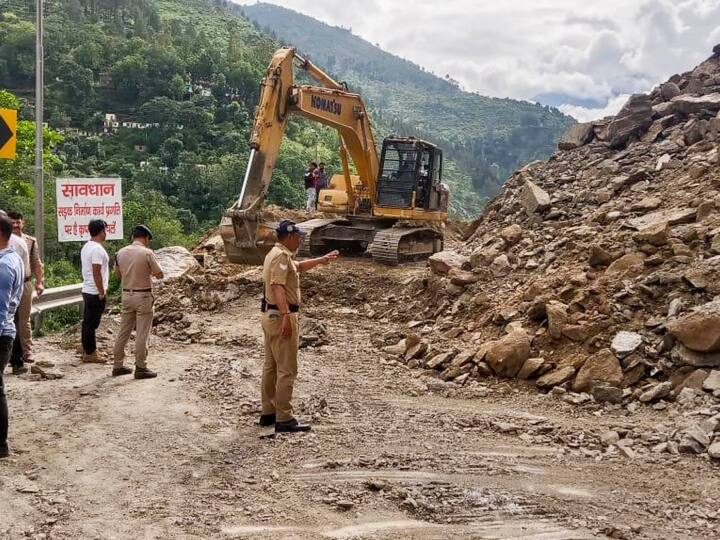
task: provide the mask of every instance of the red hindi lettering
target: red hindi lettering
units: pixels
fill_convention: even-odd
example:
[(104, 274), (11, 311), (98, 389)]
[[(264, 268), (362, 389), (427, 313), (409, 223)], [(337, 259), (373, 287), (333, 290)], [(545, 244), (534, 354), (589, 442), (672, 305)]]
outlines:
[(111, 206), (107, 206), (106, 209), (106, 214), (107, 216), (116, 215), (121, 215), (122, 211), (121, 205), (117, 202)]
[(78, 186), (74, 184), (65, 184), (62, 188), (62, 193), (64, 197), (69, 198), (73, 197), (77, 195), (77, 189), (76, 189)]

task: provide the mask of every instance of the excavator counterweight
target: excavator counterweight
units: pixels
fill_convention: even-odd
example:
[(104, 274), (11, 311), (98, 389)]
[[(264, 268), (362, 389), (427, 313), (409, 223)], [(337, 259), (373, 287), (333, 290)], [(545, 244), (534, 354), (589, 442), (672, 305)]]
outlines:
[[(392, 137), (384, 140), (379, 155), (363, 97), (349, 91), (291, 48), (282, 48), (275, 53), (262, 84), (260, 100), (255, 116), (250, 142), (251, 151), (240, 195), (222, 220), (220, 230), (229, 261), (243, 264), (259, 264), (275, 242), (274, 223), (264, 219), (262, 206), (266, 198), (289, 115), (294, 114), (336, 128), (341, 141), (340, 154), (343, 165), (342, 182), (333, 181), (333, 187), (320, 192), (319, 209), (340, 215), (333, 218), (309, 220), (299, 225), (308, 233), (300, 249), (300, 255), (313, 255), (335, 249), (347, 251), (369, 251), (374, 258), (392, 264), (428, 256), (442, 248), (443, 240), (442, 229), (447, 218), (448, 190), (442, 182), (442, 151), (431, 143), (417, 139)], [(323, 86), (295, 85), (294, 74), (295, 63)], [(353, 161), (357, 174), (351, 176), (348, 159)]]

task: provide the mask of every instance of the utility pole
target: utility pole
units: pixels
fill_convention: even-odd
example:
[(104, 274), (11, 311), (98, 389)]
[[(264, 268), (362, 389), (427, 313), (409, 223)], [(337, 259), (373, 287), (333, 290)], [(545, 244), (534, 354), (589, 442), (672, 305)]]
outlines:
[(44, 107), (44, 57), (43, 34), (43, 16), (44, 0), (36, 0), (36, 63), (35, 120), (36, 124), (35, 141), (35, 231), (40, 258), (44, 256), (44, 181), (43, 158), (43, 129)]

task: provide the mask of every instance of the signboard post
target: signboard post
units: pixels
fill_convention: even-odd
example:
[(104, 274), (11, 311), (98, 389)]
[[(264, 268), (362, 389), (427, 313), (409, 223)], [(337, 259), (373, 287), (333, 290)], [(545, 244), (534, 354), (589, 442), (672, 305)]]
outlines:
[(7, 159), (16, 159), (17, 117), (17, 111), (10, 109), (0, 109), (0, 158)]
[(56, 178), (56, 187), (57, 219), (58, 227), (58, 241), (63, 242), (85, 241), (89, 239), (88, 225), (91, 220), (98, 219), (105, 220), (108, 225), (106, 231), (108, 240), (118, 240), (124, 238), (123, 227), (123, 215), (121, 178)]

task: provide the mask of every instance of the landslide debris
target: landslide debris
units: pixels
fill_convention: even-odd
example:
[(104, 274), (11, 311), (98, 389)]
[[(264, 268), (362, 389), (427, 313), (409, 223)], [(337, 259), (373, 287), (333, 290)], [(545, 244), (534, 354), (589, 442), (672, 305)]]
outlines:
[(718, 388), (720, 362), (720, 236), (720, 47), (715, 48), (716, 54), (690, 72), (674, 76), (648, 94), (632, 96), (617, 116), (572, 127), (559, 142), (559, 150), (546, 162), (533, 162), (513, 174), (500, 194), (470, 226), (458, 248), (431, 256), (426, 276), (413, 280), (393, 315), (408, 329), (401, 342), (390, 332), (386, 338), (387, 353), (456, 385), (493, 375), (537, 380), (537, 386), (575, 403), (598, 402), (635, 409), (641, 402), (662, 410), (672, 404), (697, 416), (662, 441), (661, 451), (706, 453), (715, 458), (720, 440), (720, 392)]

